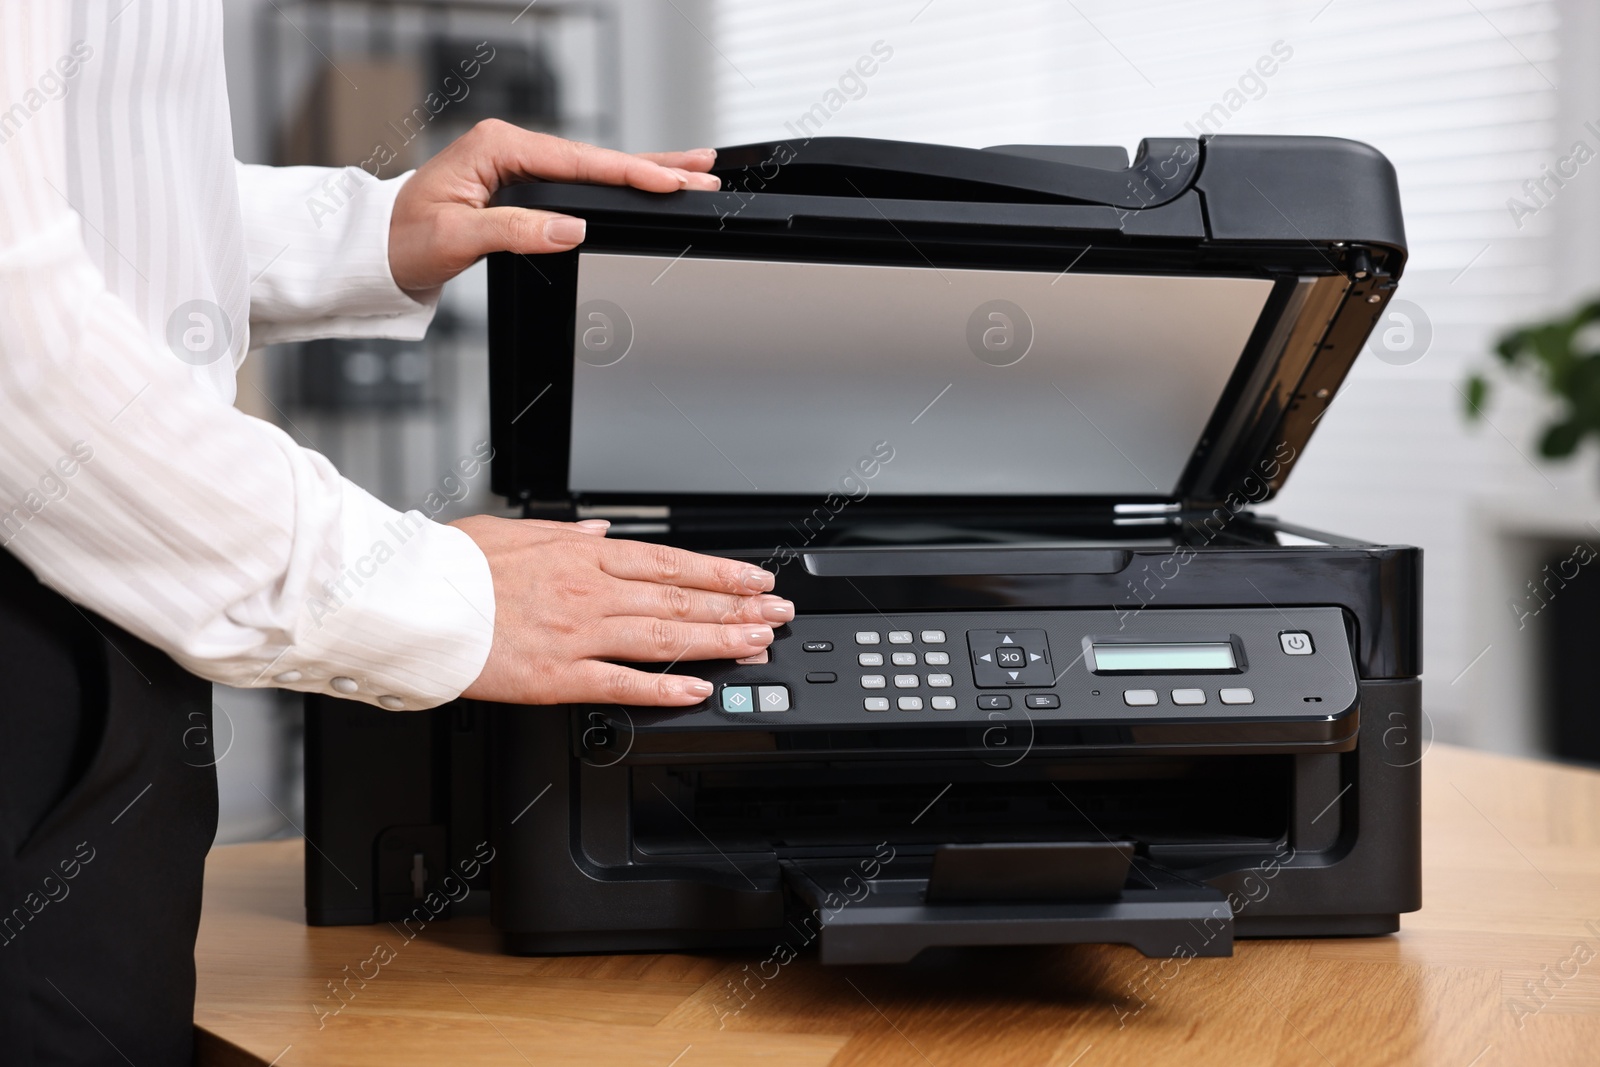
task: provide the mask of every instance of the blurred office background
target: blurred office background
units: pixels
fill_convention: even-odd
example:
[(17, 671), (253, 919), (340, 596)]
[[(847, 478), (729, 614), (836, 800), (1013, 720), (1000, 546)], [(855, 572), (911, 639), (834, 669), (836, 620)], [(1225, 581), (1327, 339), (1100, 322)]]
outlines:
[[(1600, 763), (1600, 736), (1586, 698), (1600, 593), (1583, 548), (1600, 544), (1600, 467), (1589, 445), (1567, 462), (1540, 459), (1535, 446), (1555, 404), (1535, 385), (1498, 377), (1486, 421), (1464, 418), (1467, 376), (1492, 367), (1491, 346), (1508, 326), (1563, 313), (1600, 288), (1600, 119), (1600, 6), (1584, 0), (1074, 0), (908, 0), (865, 4), (856, 0), (584, 0), (580, 2), (386, 2), (227, 0), (229, 81), (238, 157), (253, 162), (360, 165), (380, 142), (396, 150), (381, 176), (403, 173), (487, 115), (629, 151), (792, 137), (796, 130), (975, 145), (1023, 142), (1136, 145), (1140, 138), (1205, 132), (1330, 134), (1371, 142), (1398, 167), (1412, 254), (1399, 296), (1281, 496), (1262, 510), (1330, 531), (1427, 549), (1425, 706), (1439, 740)], [(395, 506), (418, 506), (487, 433), (484, 276), (481, 265), (449, 286), (430, 337), (422, 344), (336, 342), (269, 349), (251, 357), (240, 403), (327, 454), (350, 476)], [(223, 841), (284, 832), (298, 819), (298, 699), (281, 694), (219, 690)], [(482, 479), (453, 487), (443, 518), (497, 507)], [(476, 57), (480, 65), (465, 96), (443, 80)], [(849, 74), (863, 55), (873, 57), (871, 76)]]

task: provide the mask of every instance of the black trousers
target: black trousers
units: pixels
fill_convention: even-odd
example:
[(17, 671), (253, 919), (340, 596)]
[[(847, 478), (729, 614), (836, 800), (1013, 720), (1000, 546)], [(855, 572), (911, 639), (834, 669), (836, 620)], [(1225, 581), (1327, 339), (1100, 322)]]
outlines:
[(216, 833), (217, 807), (209, 684), (186, 673), (167, 656), (40, 585), (10, 553), (0, 549), (0, 1063), (24, 1067), (60, 1064), (153, 1067), (193, 1062), (194, 945), (199, 916), (204, 858)]

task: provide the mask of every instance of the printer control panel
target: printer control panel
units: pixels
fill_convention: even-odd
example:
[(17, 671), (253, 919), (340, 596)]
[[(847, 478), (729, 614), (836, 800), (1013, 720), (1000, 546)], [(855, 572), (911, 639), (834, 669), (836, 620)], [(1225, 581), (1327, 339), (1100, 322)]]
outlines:
[(1064, 610), (1055, 611), (804, 615), (781, 629), (766, 655), (747, 662), (705, 662), (692, 668), (717, 686), (710, 700), (693, 709), (631, 709), (632, 728), (739, 728), (786, 729), (947, 725), (989, 722), (997, 712), (1020, 712), (1033, 721), (1126, 724), (1206, 721), (1327, 720), (1353, 709), (1357, 698), (1357, 675), (1343, 614), (1337, 607), (1267, 607), (1226, 609)]

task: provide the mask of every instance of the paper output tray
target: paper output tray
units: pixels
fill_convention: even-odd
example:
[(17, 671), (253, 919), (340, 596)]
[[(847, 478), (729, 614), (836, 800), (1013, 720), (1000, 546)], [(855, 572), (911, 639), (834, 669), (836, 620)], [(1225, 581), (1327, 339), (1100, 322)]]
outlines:
[(863, 878), (858, 865), (837, 861), (784, 861), (782, 875), (795, 896), (811, 911), (821, 962), (828, 964), (888, 964), (909, 962), (926, 948), (1095, 943), (1127, 944), (1149, 957), (1232, 956), (1233, 916), (1224, 893), (1135, 861), (1118, 896), (1085, 899), (928, 901), (930, 868), (906, 872), (909, 860), (885, 865), (882, 877)]

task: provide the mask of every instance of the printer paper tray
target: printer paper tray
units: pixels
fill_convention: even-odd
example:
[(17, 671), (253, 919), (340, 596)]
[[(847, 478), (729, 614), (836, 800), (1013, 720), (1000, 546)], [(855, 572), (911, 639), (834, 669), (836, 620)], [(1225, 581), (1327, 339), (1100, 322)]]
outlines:
[[(1155, 887), (1126, 888), (1116, 900), (926, 903), (922, 879), (855, 880), (857, 892), (852, 896), (838, 877), (845, 869), (785, 862), (783, 874), (788, 885), (813, 914), (821, 962), (828, 965), (908, 963), (926, 948), (1097, 943), (1127, 944), (1149, 957), (1232, 956), (1233, 916), (1224, 893), (1206, 886), (1154, 876)], [(872, 887), (868, 893), (859, 892), (864, 883)], [(1154, 873), (1144, 867), (1138, 878)]]

